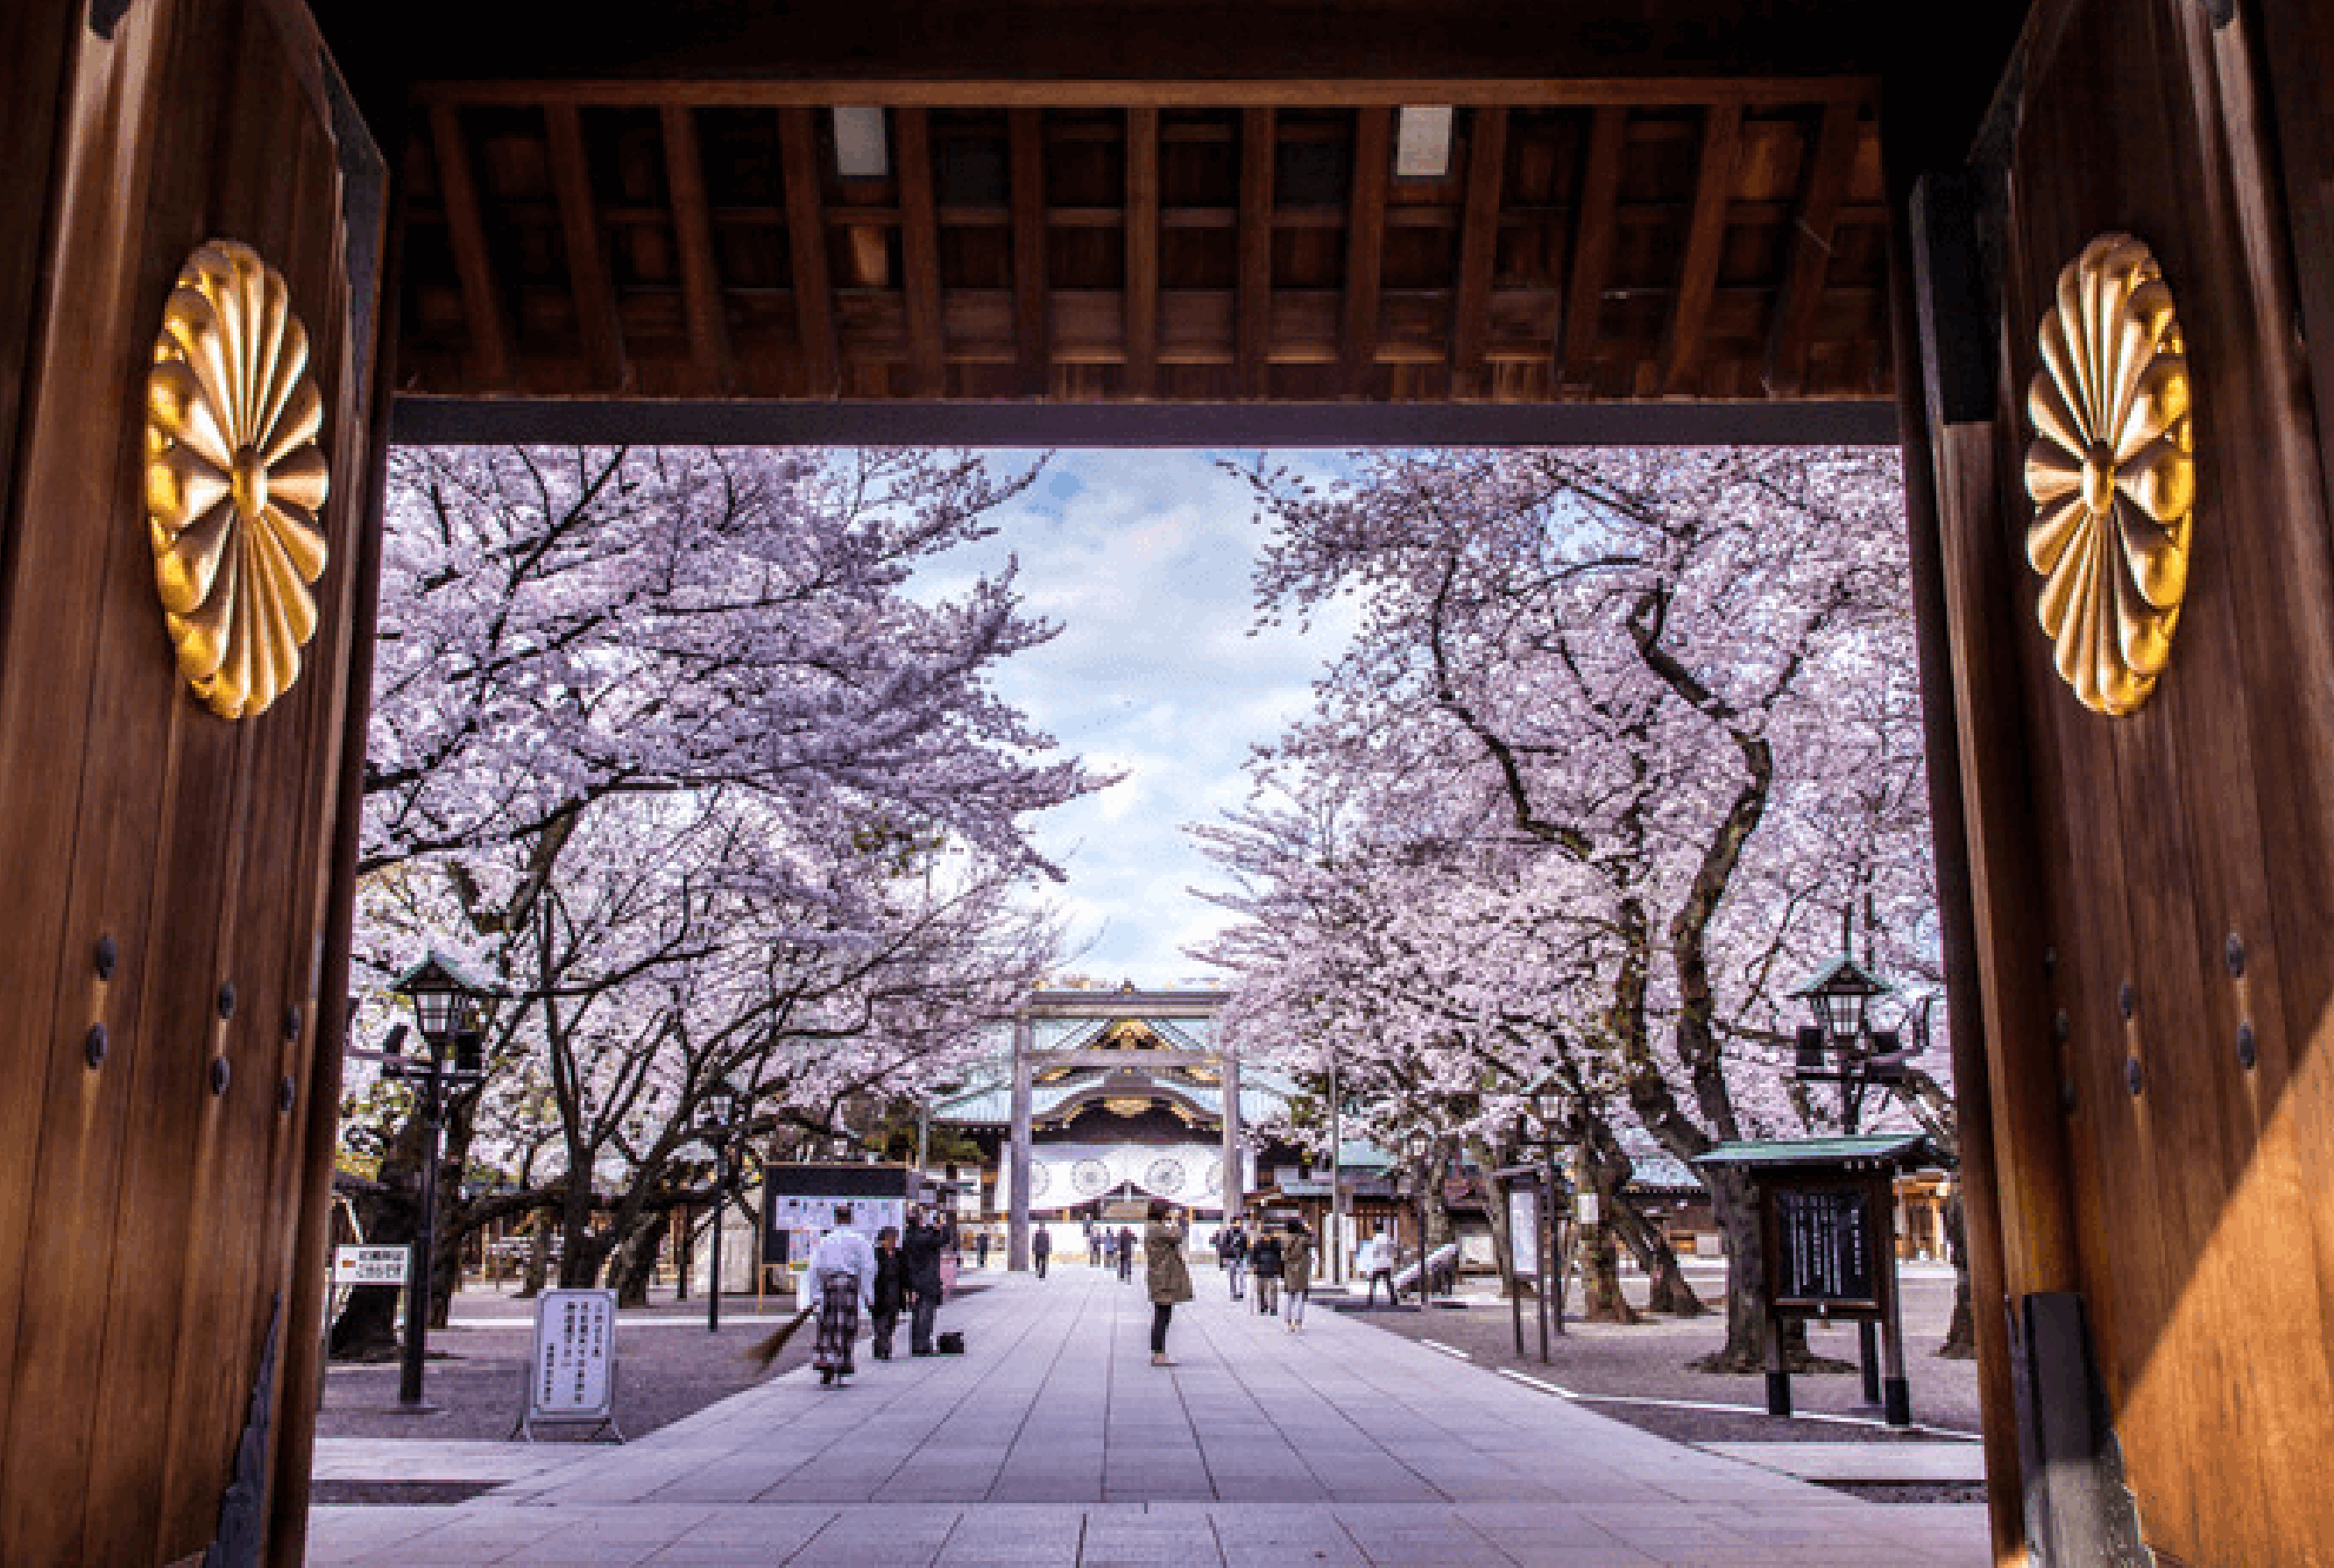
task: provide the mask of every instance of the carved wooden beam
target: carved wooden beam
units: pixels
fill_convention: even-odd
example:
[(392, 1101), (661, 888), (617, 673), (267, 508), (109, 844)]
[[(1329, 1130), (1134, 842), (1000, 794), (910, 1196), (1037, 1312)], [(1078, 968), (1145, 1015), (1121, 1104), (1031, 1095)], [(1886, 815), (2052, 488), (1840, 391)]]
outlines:
[(802, 352), (812, 395), (826, 399), (840, 392), (840, 358), (834, 328), (819, 160), (812, 108), (789, 108), (780, 111), (783, 171), (793, 290)]
[(1127, 393), (1146, 399), (1155, 394), (1159, 337), (1160, 190), (1159, 115), (1156, 108), (1133, 108), (1127, 111), (1125, 156), (1124, 322)]
[(1685, 390), (1698, 366), (1721, 264), (1741, 137), (1741, 111), (1739, 105), (1719, 105), (1708, 111), (1698, 164), (1695, 196), (1678, 289), (1667, 331), (1661, 369), (1661, 386), (1666, 394)]
[(667, 170), (692, 363), (703, 386), (709, 391), (723, 392), (732, 389), (734, 373), (724, 312), (701, 151), (693, 110), (669, 105), (661, 112)]
[(1792, 236), (1790, 255), (1773, 315), (1763, 380), (1770, 396), (1798, 396), (1805, 388), (1808, 348), (1831, 254), (1838, 215), (1850, 181), (1862, 129), (1858, 105), (1841, 101), (1826, 107), (1811, 159)]
[(437, 157), (441, 194), (471, 347), (480, 382), (487, 390), (507, 390), (514, 388), (512, 339), (487, 246), (468, 149), (456, 106), (449, 101), (431, 104), (429, 118)]
[(548, 152), (580, 341), (593, 385), (619, 391), (628, 385), (621, 327), (591, 183), (578, 108), (571, 103), (552, 103), (545, 110)]
[(915, 396), (944, 397), (946, 381), (935, 199), (927, 110), (910, 108), (893, 111), (902, 249), (902, 286), (911, 358), (911, 381)]
[(1258, 399), (1268, 397), (1272, 301), (1271, 296), (1277, 142), (1277, 116), (1271, 108), (1249, 108), (1242, 112), (1238, 227), (1239, 262), (1235, 357), (1238, 389), (1242, 399)]
[(1341, 391), (1349, 398), (1367, 395), (1376, 356), (1387, 188), (1390, 178), (1392, 108), (1375, 107), (1359, 111), (1355, 138), (1346, 255), (1346, 281), (1341, 350)]
[(1043, 396), (1049, 390), (1051, 357), (1045, 176), (1043, 111), (1032, 107), (1009, 111), (1010, 193), (1015, 300), (1015, 333), (1022, 390), (1028, 396)]
[(1687, 108), (1728, 104), (1750, 108), (1780, 108), (1846, 99), (1869, 102), (1877, 90), (1875, 77), (1856, 75), (1698, 76), (1498, 76), (1237, 78), (1217, 74), (1174, 79), (942, 77), (879, 80), (864, 76), (803, 77), (475, 78), (419, 84), (423, 101), (537, 105), (556, 100), (609, 108), (684, 103), (700, 107), (819, 108), (839, 103), (934, 109), (1241, 109), (1254, 107), (1345, 110), (1423, 104), (1565, 108), (1628, 107)]
[(1450, 358), (1452, 397), (1470, 398), (1480, 395), (1483, 363), (1490, 318), (1490, 297), (1495, 263), (1505, 160), (1508, 111), (1502, 107), (1474, 111), (1469, 149), (1468, 180), (1461, 232), (1459, 280), (1453, 302)]
[(1598, 333), (1603, 295), (1613, 255), (1627, 132), (1628, 111), (1618, 106), (1597, 109), (1593, 120), (1571, 248), (1573, 259), (1555, 351), (1554, 391), (1558, 395), (1583, 381)]

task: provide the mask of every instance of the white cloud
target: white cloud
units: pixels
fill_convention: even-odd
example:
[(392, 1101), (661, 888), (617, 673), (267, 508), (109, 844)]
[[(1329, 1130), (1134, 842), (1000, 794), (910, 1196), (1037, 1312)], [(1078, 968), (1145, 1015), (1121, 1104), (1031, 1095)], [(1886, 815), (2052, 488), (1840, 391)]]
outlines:
[[(1099, 771), (1128, 774), (1119, 785), (1040, 819), (1039, 847), (1064, 866), (1069, 881), (1052, 892), (1078, 940), (1095, 944), (1076, 967), (1097, 976), (1157, 986), (1205, 972), (1181, 950), (1220, 928), (1227, 917), (1184, 890), (1218, 880), (1181, 829), (1245, 798), (1239, 769), (1252, 744), (1268, 740), (1307, 707), (1310, 681), (1341, 649), (1353, 623), (1350, 608), (1331, 607), (1308, 633), (1280, 626), (1251, 635), (1250, 567), (1263, 537), (1248, 486), (1201, 452), (1115, 451), (1057, 454), (1029, 491), (998, 515), (996, 536), (942, 563), (920, 586), (932, 595), (1018, 557), (1020, 590), (1032, 609), (1062, 623), (1056, 640), (1015, 659), (998, 675), (998, 691)], [(1290, 467), (1332, 468), (1335, 457), (1278, 454)]]

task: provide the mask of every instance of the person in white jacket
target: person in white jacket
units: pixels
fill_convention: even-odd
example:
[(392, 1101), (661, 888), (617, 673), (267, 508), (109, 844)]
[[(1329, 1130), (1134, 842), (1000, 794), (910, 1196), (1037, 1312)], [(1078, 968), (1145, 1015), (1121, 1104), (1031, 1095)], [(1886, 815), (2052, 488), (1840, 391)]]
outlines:
[(1355, 1263), (1355, 1272), (1366, 1277), (1368, 1283), (1365, 1307), (1374, 1307), (1377, 1285), (1382, 1279), (1385, 1284), (1391, 1307), (1399, 1303), (1393, 1279), (1395, 1248), (1382, 1227), (1358, 1248)]
[(816, 1306), (817, 1324), (814, 1358), (823, 1386), (836, 1386), (854, 1371), (852, 1357), (861, 1311), (873, 1308), (873, 1292), (877, 1263), (867, 1237), (850, 1228), (854, 1213), (848, 1205), (837, 1205), (834, 1227), (818, 1243), (810, 1255), (805, 1281), (810, 1304)]

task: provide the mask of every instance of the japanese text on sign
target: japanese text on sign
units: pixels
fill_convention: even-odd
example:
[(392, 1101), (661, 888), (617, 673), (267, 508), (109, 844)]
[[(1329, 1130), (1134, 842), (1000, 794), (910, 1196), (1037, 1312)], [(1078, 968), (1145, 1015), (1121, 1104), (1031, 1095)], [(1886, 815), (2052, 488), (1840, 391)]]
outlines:
[(1855, 1188), (1779, 1189), (1774, 1195), (1779, 1276), (1774, 1291), (1778, 1300), (1869, 1304), (1876, 1303), (1866, 1194)]
[(536, 1418), (584, 1419), (605, 1419), (612, 1408), (612, 1329), (615, 1317), (615, 1293), (611, 1290), (547, 1290), (539, 1298), (528, 1394), (531, 1416)]
[(334, 1247), (330, 1280), (333, 1285), (400, 1284), (406, 1283), (409, 1249), (406, 1246), (342, 1246)]
[(1538, 1271), (1540, 1247), (1538, 1193), (1529, 1188), (1515, 1188), (1509, 1192), (1509, 1225), (1513, 1272), (1522, 1278), (1538, 1278)]

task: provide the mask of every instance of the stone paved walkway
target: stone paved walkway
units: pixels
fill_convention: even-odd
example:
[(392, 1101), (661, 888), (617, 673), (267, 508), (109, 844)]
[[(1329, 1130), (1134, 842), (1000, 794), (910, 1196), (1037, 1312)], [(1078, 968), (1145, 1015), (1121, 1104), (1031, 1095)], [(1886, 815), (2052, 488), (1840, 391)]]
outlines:
[(1015, 1275), (943, 1315), (969, 1339), (969, 1355), (867, 1363), (847, 1388), (823, 1390), (807, 1370), (783, 1376), (628, 1446), (598, 1448), (458, 1507), (317, 1508), (310, 1563), (431, 1568), (436, 1565), (866, 1564), (870, 1567), (1286, 1568), (1292, 1563), (1442, 1565), (1795, 1565), (1799, 1568), (1978, 1568), (1989, 1560), (1982, 1506), (1866, 1504), (1779, 1473), (1664, 1441), (1359, 1323), (1320, 1310), (1303, 1337), (1216, 1298), (1203, 1276), (1201, 1301), (1178, 1310), (1172, 1371), (1147, 1365), (1148, 1302), (1099, 1271), (1067, 1267), (1045, 1283)]

